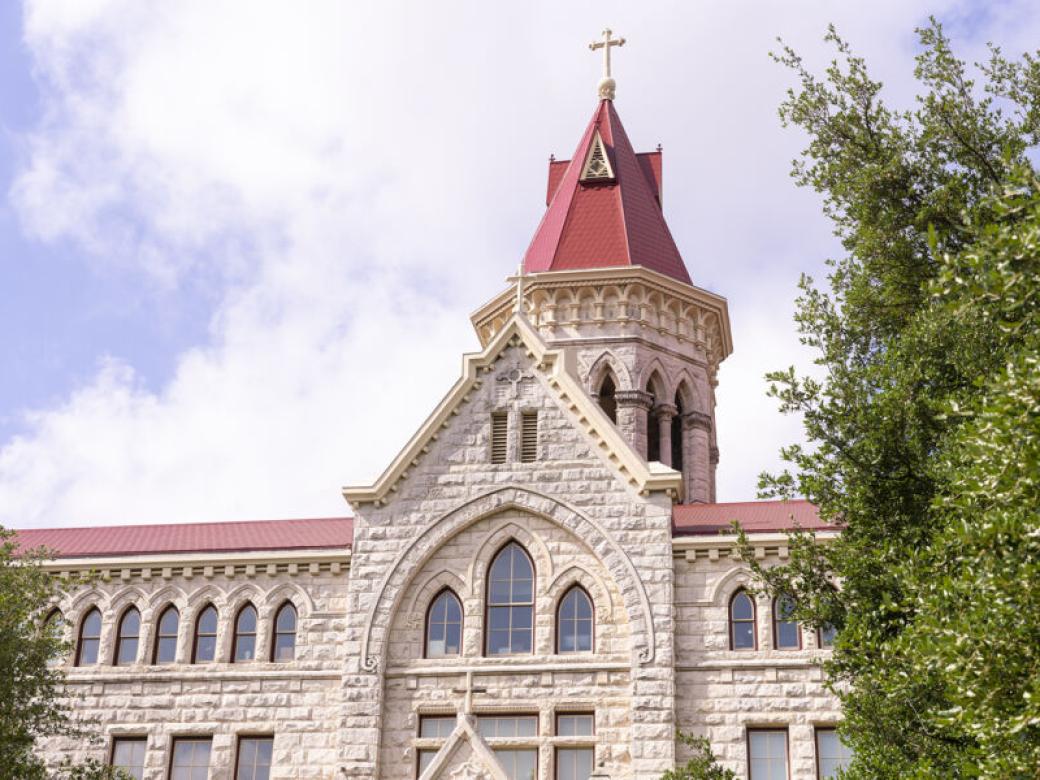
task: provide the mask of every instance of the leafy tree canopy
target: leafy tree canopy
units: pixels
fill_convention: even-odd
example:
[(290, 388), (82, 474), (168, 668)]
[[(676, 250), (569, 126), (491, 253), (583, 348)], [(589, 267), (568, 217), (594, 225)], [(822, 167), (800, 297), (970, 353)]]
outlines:
[(833, 625), (839, 630), (834, 656), (824, 664), (829, 683), (844, 703), (843, 737), (857, 755), (847, 778), (1036, 778), (1040, 760), (1040, 245), (1040, 187), (1032, 163), (1040, 136), (1040, 57), (1033, 53), (1011, 61), (996, 47), (973, 71), (958, 57), (936, 21), (918, 32), (921, 45), (915, 72), (921, 91), (913, 111), (887, 108), (864, 62), (832, 28), (826, 37), (837, 49), (838, 59), (818, 78), (789, 47), (776, 56), (800, 81), (779, 110), (783, 122), (805, 130), (809, 143), (792, 171), (798, 184), (818, 191), (844, 249), (821, 287), (803, 276), (796, 317), (803, 342), (815, 349), (822, 380), (798, 375), (793, 368), (767, 375), (782, 411), (801, 414), (809, 447), (789, 446), (782, 453), (791, 468), (781, 475), (763, 475), (760, 486), (765, 496), (807, 496), (844, 529), (837, 542), (817, 545), (810, 534), (793, 534), (790, 562), (768, 570), (759, 566), (745, 543), (744, 556), (768, 591), (793, 595), (796, 617), (811, 626)]

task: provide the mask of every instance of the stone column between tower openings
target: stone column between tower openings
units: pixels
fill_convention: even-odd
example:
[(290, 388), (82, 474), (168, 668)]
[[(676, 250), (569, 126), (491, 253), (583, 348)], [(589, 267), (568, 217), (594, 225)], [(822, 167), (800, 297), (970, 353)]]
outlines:
[(685, 432), (684, 470), (685, 502), (690, 503), (698, 502), (703, 503), (713, 502), (711, 450), (710, 436), (712, 421), (710, 415), (694, 411), (683, 415), (683, 428)]
[(670, 404), (659, 404), (656, 409), (659, 425), (660, 457), (660, 462), (665, 465), (672, 466), (672, 443), (671, 439), (672, 427), (672, 420), (678, 411), (676, 407)]
[(647, 433), (648, 413), (653, 404), (653, 398), (651, 394), (641, 390), (619, 390), (614, 393), (617, 406), (617, 428), (626, 441), (630, 444), (637, 453), (644, 457), (647, 453)]

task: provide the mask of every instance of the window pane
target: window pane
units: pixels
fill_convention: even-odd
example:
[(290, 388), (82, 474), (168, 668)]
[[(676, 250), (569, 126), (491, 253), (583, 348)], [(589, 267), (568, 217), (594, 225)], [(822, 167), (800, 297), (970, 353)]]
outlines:
[(557, 717), (557, 736), (593, 736), (594, 716), (590, 714), (570, 714), (564, 715), (562, 714)]
[(172, 775), (174, 779), (193, 780), (199, 778), (206, 780), (208, 772), (211, 743), (209, 739), (177, 739), (174, 743), (174, 752), (172, 764)]
[(140, 780), (143, 776), (146, 740), (137, 738), (116, 738), (113, 745), (112, 766), (123, 770), (136, 780)]
[(119, 665), (131, 664), (137, 661), (138, 641), (137, 637), (124, 637), (120, 639), (118, 650), (117, 663)]
[(160, 620), (159, 627), (159, 633), (163, 635), (169, 635), (176, 634), (178, 630), (179, 616), (176, 610), (172, 608), (168, 608), (163, 614)]
[(455, 727), (457, 720), (456, 716), (422, 716), (420, 719), (420, 731), (419, 736), (422, 738), (447, 738), (451, 734)]
[(173, 663), (176, 657), (176, 636), (172, 637), (160, 637), (158, 640), (156, 656), (156, 663), (160, 664)]
[(295, 634), (280, 634), (276, 637), (275, 644), (275, 661), (282, 661), (291, 660), (294, 658), (295, 644)]
[(817, 753), (821, 780), (835, 777), (839, 769), (847, 767), (851, 763), (852, 751), (840, 739), (838, 733), (834, 730), (817, 729), (816, 733), (817, 741)]
[(833, 626), (825, 625), (819, 631), (819, 643), (821, 647), (829, 647), (833, 646), (836, 636), (836, 630)]
[(99, 639), (83, 639), (80, 648), (80, 665), (93, 665), (97, 663), (99, 650)]
[(754, 623), (750, 622), (735, 622), (733, 625), (733, 649), (746, 649), (755, 647), (754, 627)]
[(276, 622), (276, 627), (279, 632), (295, 632), (296, 628), (296, 611), (292, 604), (285, 604), (279, 611)]
[(480, 735), (489, 738), (501, 738), (532, 737), (537, 735), (537, 716), (482, 716), (477, 719)]
[(199, 636), (197, 640), (196, 653), (195, 660), (199, 662), (209, 662), (214, 660), (216, 647), (216, 636)]
[(273, 745), (273, 738), (267, 737), (244, 737), (239, 740), (239, 748), (237, 780), (269, 780)]
[(237, 620), (237, 630), (241, 633), (256, 633), (257, 615), (255, 609), (251, 606), (247, 606), (240, 611)]
[(428, 618), (426, 652), (426, 657), (437, 657), (459, 654), (461, 642), (461, 606), (456, 596), (451, 591), (444, 591), (435, 598), (431, 606)]
[(557, 780), (588, 780), (592, 773), (593, 765), (593, 748), (561, 748), (556, 751), (556, 774)]
[(754, 612), (753, 605), (749, 596), (742, 592), (734, 597), (731, 607), (731, 615), (734, 620), (752, 620), (754, 617)]
[(206, 608), (199, 618), (198, 625), (198, 629), (199, 633), (210, 634), (215, 634), (217, 630), (217, 613), (214, 607), (211, 606)]
[(787, 732), (772, 730), (770, 731), (750, 731), (748, 736), (750, 743), (749, 747), (750, 759), (750, 780), (787, 780)]
[(433, 760), (438, 752), (438, 749), (421, 749), (418, 753), (418, 775), (422, 775)]
[(514, 750), (507, 750), (501, 749), (495, 751), (497, 757), (510, 780), (535, 780), (535, 775), (537, 763), (537, 750), (532, 749)]
[(246, 661), (253, 660), (255, 656), (255, 643), (256, 639), (255, 635), (241, 635), (236, 638), (235, 654), (234, 661)]
[(98, 661), (101, 627), (101, 612), (94, 607), (84, 619), (81, 627), (77, 661), (79, 665), (95, 665)]

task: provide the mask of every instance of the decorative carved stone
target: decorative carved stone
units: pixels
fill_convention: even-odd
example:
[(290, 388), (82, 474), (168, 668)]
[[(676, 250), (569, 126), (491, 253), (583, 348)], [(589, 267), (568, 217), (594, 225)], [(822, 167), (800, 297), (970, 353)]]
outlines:
[(712, 420), (710, 416), (704, 413), (695, 411), (684, 414), (683, 418), (683, 422), (686, 429), (693, 429), (698, 428), (710, 432), (712, 428)]
[(664, 403), (660, 404), (657, 404), (654, 410), (659, 419), (670, 421), (678, 412), (677, 408), (671, 404)]
[(709, 452), (709, 459), (711, 464), (717, 465), (719, 461), (719, 449), (715, 446), (711, 446)]
[(637, 407), (649, 411), (653, 405), (654, 399), (651, 394), (641, 390), (624, 390), (622, 391), (616, 391), (615, 396), (616, 401), (619, 407)]

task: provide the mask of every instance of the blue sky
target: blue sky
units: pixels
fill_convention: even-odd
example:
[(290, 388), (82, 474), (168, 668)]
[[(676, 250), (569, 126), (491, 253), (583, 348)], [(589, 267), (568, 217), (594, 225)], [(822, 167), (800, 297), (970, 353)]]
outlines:
[(498, 291), (517, 263), (542, 212), (546, 158), (568, 156), (595, 105), (599, 60), (584, 47), (607, 24), (630, 41), (615, 57), (619, 112), (637, 148), (665, 147), (665, 212), (695, 282), (729, 297), (736, 344), (719, 383), (720, 499), (751, 499), (757, 472), (775, 466), (777, 447), (798, 438), (797, 421), (777, 417), (761, 378), (766, 369), (806, 362), (790, 321), (797, 274), (821, 272), (823, 258), (837, 251), (814, 194), (795, 189), (787, 173), (802, 139), (779, 126), (775, 109), (791, 79), (766, 56), (781, 34), (818, 69), (831, 55), (820, 43), (827, 22), (834, 21), (885, 82), (891, 102), (904, 106), (912, 97), (913, 28), (933, 12), (945, 20), (968, 59), (979, 59), (989, 38), (1015, 53), (1040, 41), (1040, 14), (1032, 3), (896, 2), (687, 3), (447, 4), (435, 8), (397, 3), (131, 3), (124, 0), (52, 0), (0, 6), (0, 358), (0, 523), (15, 527), (343, 514), (339, 486), (372, 478), (383, 468), (456, 378), (460, 354), (477, 346), (466, 315)]

